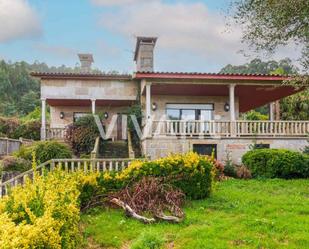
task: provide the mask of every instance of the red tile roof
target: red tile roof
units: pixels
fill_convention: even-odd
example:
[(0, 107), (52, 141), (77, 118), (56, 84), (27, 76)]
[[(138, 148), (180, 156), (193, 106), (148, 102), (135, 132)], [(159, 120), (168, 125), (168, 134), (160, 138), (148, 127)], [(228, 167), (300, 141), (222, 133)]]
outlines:
[(141, 79), (145, 78), (158, 79), (202, 79), (225, 80), (260, 80), (264, 81), (266, 80), (275, 81), (279, 81), (286, 80), (291, 78), (291, 76), (286, 76), (274, 74), (249, 74), (227, 73), (209, 73), (187, 72), (136, 72), (134, 76), (134, 78)]

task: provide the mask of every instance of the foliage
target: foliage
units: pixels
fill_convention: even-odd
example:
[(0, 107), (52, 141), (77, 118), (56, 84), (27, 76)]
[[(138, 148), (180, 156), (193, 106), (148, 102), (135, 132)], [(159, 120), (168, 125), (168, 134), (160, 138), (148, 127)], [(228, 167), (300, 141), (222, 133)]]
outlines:
[(0, 168), (4, 171), (14, 171), (23, 172), (28, 170), (31, 169), (31, 162), (22, 158), (20, 158), (13, 156), (4, 156), (0, 162)]
[(237, 178), (242, 179), (248, 179), (252, 178), (252, 175), (250, 171), (246, 166), (243, 165), (241, 166), (236, 167), (236, 172)]
[[(128, 110), (128, 131), (130, 132), (132, 140), (132, 143), (135, 154), (137, 157), (141, 155), (141, 149), (140, 138), (138, 134), (138, 132), (135, 126), (135, 125), (139, 125), (137, 126), (142, 127), (142, 120), (143, 116), (142, 112), (142, 108), (140, 104), (136, 104), (134, 105), (129, 107)], [(136, 123), (134, 122), (135, 120), (136, 122)]]
[(120, 189), (126, 186), (131, 182), (140, 180), (143, 176), (164, 177), (168, 177), (169, 181), (166, 182), (182, 190), (186, 195), (186, 197), (193, 199), (199, 199), (207, 197), (211, 193), (214, 182), (214, 178), (216, 174), (216, 169), (213, 158), (205, 156), (201, 156), (192, 152), (185, 154), (179, 154), (171, 155), (167, 157), (152, 161), (133, 161), (127, 168), (120, 172), (112, 173), (107, 172), (103, 174), (99, 181), (102, 186), (107, 189)]
[(29, 179), (24, 186), (19, 186), (13, 189), (10, 195), (0, 201), (0, 242), (1, 248), (77, 248), (81, 239), (78, 226), (79, 218), (79, 200), (80, 190), (87, 180), (87, 175), (81, 172), (69, 174), (59, 169), (54, 170), (46, 176), (35, 175), (33, 184)]
[[(24, 116), (32, 112), (35, 108), (39, 107), (40, 103), (39, 95), (40, 91), (39, 82), (30, 76), (30, 71), (51, 72), (80, 72), (80, 67), (77, 66), (74, 68), (67, 67), (63, 65), (59, 67), (49, 67), (44, 63), (36, 62), (32, 64), (27, 63), (23, 61), (13, 63), (0, 60), (0, 115), (7, 116)], [(92, 72), (101, 72), (98, 70), (93, 68)]]
[(124, 219), (122, 211), (109, 208), (100, 209), (82, 215), (81, 221), (85, 229), (85, 236), (90, 238), (103, 248), (129, 248), (139, 241), (143, 240), (145, 233), (164, 240), (162, 248), (193, 249), (209, 248), (214, 249), (227, 249), (244, 248), (248, 249), (265, 248), (276, 248), (285, 249), (292, 248), (305, 249), (309, 248), (309, 239), (307, 229), (309, 225), (309, 202), (308, 193), (309, 179), (292, 180), (276, 179), (252, 179), (247, 181), (235, 179), (231, 179), (217, 183), (216, 189), (210, 197), (202, 200), (192, 201), (186, 201), (184, 208), (186, 218), (182, 223), (178, 224), (159, 223), (149, 226), (132, 219)]
[(88, 115), (83, 117), (82, 117), (72, 124), (67, 127), (66, 138), (66, 140), (70, 145), (73, 150), (74, 154), (78, 155), (83, 154), (90, 154), (90, 153), (93, 149), (93, 148), (96, 138), (101, 135), (97, 126), (93, 115)]
[(309, 177), (309, 156), (299, 152), (282, 149), (255, 149), (257, 150), (252, 150), (243, 155), (242, 160), (245, 166), (247, 166), (251, 172), (253, 177), (279, 178), (284, 178), (288, 179), (293, 178), (305, 178)]
[(268, 116), (266, 115), (264, 115), (254, 110), (252, 110), (248, 112), (244, 115), (244, 119), (247, 120), (268, 120)]
[(131, 249), (160, 249), (164, 243), (164, 240), (159, 236), (153, 233), (142, 233), (138, 240), (137, 240), (132, 244)]
[[(40, 121), (41, 119), (41, 107), (36, 107), (33, 111), (27, 114), (27, 115), (20, 118), (21, 120), (21, 121), (25, 122), (30, 121)], [(50, 120), (50, 114), (48, 110), (47, 110), (45, 116), (46, 114), (46, 120)], [(46, 108), (48, 109), (50, 108)]]
[(265, 50), (268, 52), (273, 52), (281, 46), (283, 45), (287, 45), (292, 42), (298, 44), (303, 50), (302, 56), (304, 68), (307, 69), (309, 68), (308, 52), (309, 48), (309, 28), (308, 24), (309, 8), (309, 2), (306, 0), (287, 0), (283, 1), (279, 0), (236, 0), (235, 3), (236, 10), (234, 16), (237, 23), (243, 27), (243, 40), (247, 42), (252, 47), (258, 51)]
[(23, 158), (27, 160), (31, 160), (33, 151), (37, 156), (37, 158), (38, 162), (42, 163), (52, 159), (71, 158), (72, 158), (72, 153), (70, 149), (66, 144), (55, 141), (38, 141), (29, 146), (21, 146), (20, 150), (14, 153), (15, 156)]
[(309, 120), (309, 89), (307, 89), (300, 93), (295, 94), (285, 98), (280, 101), (280, 106), (281, 118), (284, 120)]
[(33, 120), (25, 121), (21, 121), (20, 119), (14, 118), (10, 118), (0, 117), (0, 134), (4, 134), (7, 137), (17, 139), (21, 137), (29, 139), (38, 140), (40, 139), (40, 129), (41, 125), (40, 121)]
[(268, 61), (263, 61), (257, 58), (252, 60), (248, 63), (241, 65), (233, 65), (229, 64), (220, 70), (220, 73), (230, 73), (251, 74), (268, 74), (272, 73), (273, 74), (295, 74), (297, 73), (297, 69), (294, 65), (293, 67), (292, 61), (288, 58), (283, 59), (279, 61), (270, 60)]

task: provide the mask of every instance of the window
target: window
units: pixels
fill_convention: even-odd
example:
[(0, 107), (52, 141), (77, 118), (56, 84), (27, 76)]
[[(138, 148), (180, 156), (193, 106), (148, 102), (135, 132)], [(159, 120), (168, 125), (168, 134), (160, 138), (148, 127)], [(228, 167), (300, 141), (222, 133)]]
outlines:
[(91, 113), (83, 112), (74, 112), (73, 115), (73, 122), (75, 122), (82, 117), (89, 115)]
[(193, 144), (193, 151), (200, 155), (205, 155), (212, 156), (213, 152), (214, 153), (214, 157), (217, 158), (217, 145), (215, 144)]
[(213, 119), (213, 115), (214, 105), (212, 104), (167, 104), (166, 107), (166, 114), (168, 119), (173, 120), (203, 120), (207, 121)]
[(270, 144), (255, 144), (254, 147), (254, 149), (269, 149), (270, 148)]

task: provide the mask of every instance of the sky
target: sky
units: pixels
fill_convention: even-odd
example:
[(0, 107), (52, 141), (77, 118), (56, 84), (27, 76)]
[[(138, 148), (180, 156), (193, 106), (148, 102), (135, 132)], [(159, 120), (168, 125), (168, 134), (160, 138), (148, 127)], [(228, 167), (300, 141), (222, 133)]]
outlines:
[(227, 15), (231, 0), (104, 0), (0, 0), (0, 58), (14, 62), (23, 60), (31, 63), (35, 61), (45, 62), (49, 65), (60, 66), (60, 65), (75, 66), (78, 61), (77, 53), (92, 53), (94, 57), (93, 67), (107, 72), (114, 70), (125, 73), (134, 71), (133, 55), (135, 46), (136, 36), (157, 36), (158, 40), (156, 45), (154, 62), (156, 71), (216, 72), (228, 64), (239, 65), (247, 62), (257, 56), (267, 59), (282, 59), (286, 57), (293, 59), (297, 58), (297, 53), (293, 46), (280, 49), (276, 54), (269, 57), (250, 53), (245, 55), (240, 51), (248, 51), (247, 46), (241, 42), (242, 30), (229, 21)]

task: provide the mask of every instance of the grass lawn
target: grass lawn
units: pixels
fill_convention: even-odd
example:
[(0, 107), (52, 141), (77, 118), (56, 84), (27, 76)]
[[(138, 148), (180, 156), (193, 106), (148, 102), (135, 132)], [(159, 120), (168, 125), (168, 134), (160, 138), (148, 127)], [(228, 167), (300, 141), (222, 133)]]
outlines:
[(210, 198), (204, 200), (188, 202), (185, 207), (186, 219), (180, 224), (159, 223), (152, 225), (144, 225), (130, 218), (126, 218), (121, 210), (96, 210), (82, 216), (82, 222), (85, 227), (85, 236), (101, 246), (95, 248), (132, 248), (158, 248), (156, 247), (146, 247), (146, 244), (162, 244), (162, 248), (182, 248), (186, 249), (215, 248), (309, 248), (309, 180), (229, 180), (217, 184), (214, 192)]

